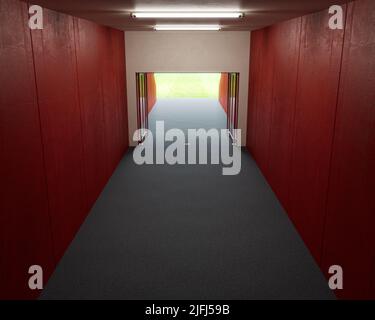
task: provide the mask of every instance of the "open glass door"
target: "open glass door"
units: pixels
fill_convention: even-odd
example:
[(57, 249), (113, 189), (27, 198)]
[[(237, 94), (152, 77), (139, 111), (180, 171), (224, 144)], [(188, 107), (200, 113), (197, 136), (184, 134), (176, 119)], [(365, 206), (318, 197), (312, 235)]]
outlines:
[(147, 134), (148, 126), (148, 112), (147, 89), (147, 73), (137, 73), (136, 76), (137, 101), (137, 109), (138, 123), (139, 135), (138, 142), (141, 143), (143, 142)]
[(234, 143), (236, 143), (236, 131), (238, 124), (238, 103), (239, 81), (239, 73), (228, 73), (228, 100), (227, 121), (227, 125), (228, 133)]

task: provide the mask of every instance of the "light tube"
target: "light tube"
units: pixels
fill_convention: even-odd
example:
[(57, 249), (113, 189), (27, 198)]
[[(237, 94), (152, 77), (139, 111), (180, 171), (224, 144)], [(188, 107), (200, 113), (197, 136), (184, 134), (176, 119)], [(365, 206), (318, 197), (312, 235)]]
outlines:
[(157, 25), (153, 28), (157, 31), (216, 31), (221, 30), (221, 26), (217, 25)]
[(243, 13), (239, 12), (135, 12), (131, 15), (136, 18), (239, 18), (243, 17)]

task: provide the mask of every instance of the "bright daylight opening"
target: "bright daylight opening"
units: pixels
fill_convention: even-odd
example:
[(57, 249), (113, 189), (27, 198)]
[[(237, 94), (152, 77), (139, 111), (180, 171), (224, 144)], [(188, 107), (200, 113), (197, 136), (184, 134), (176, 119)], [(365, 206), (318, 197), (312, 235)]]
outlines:
[(158, 99), (175, 98), (206, 98), (219, 99), (219, 89), (221, 74), (219, 73), (155, 73), (156, 91), (156, 95)]
[(238, 87), (239, 73), (218, 73), (184, 73), (168, 72), (166, 73), (136, 73), (137, 85), (138, 127), (142, 131), (138, 141), (142, 141), (146, 133), (146, 128), (154, 132), (156, 121), (164, 121), (167, 127), (171, 128), (188, 129), (198, 128), (205, 129), (228, 129), (235, 140), (234, 131), (237, 127)]

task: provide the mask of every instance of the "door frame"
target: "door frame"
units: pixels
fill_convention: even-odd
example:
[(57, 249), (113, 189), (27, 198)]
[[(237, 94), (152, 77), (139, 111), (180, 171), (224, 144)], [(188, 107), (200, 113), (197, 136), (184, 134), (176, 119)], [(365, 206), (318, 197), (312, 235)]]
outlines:
[(237, 139), (235, 129), (238, 129), (238, 119), (239, 97), (239, 92), (240, 72), (228, 72), (228, 90), (227, 113), (227, 126), (228, 134), (231, 138), (235, 144)]
[(149, 128), (148, 117), (148, 108), (147, 85), (147, 72), (136, 72), (136, 88), (137, 110), (137, 123), (139, 132), (138, 143), (143, 143), (146, 137)]

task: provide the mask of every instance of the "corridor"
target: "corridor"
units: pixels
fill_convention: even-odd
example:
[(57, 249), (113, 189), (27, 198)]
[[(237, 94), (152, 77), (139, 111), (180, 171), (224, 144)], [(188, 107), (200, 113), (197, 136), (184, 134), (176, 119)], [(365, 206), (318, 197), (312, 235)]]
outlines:
[[(254, 162), (247, 152), (243, 150), (241, 174), (234, 176), (221, 176), (221, 165), (149, 165), (137, 166), (132, 159), (132, 149), (124, 157), (56, 269), (42, 295), (42, 299), (271, 299), (334, 299), (324, 277)], [(156, 120), (166, 120), (166, 128), (225, 128), (225, 114), (217, 101), (208, 99), (168, 99), (158, 101), (150, 115), (150, 128), (152, 129)]]
[[(175, 300), (292, 299), (375, 299), (375, 111), (375, 0), (259, 0), (240, 1), (234, 8), (231, 0), (200, 1), (186, 0), (97, 0), (93, 1), (19, 0), (0, 0), (0, 300), (77, 299)], [(134, 320), (146, 314), (142, 306)]]

